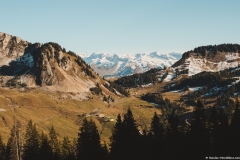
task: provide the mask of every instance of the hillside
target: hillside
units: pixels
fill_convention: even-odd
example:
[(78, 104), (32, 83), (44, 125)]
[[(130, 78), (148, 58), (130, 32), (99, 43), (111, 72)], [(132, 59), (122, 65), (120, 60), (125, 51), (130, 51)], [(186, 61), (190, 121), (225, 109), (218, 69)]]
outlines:
[(204, 71), (210, 71), (215, 72), (226, 69), (231, 68), (238, 67), (240, 59), (239, 56), (240, 49), (240, 45), (236, 44), (219, 44), (221, 45), (217, 45), (211, 46), (213, 45), (197, 47), (193, 50), (185, 52), (182, 56), (182, 58), (174, 64), (171, 66), (173, 67), (179, 71), (179, 72), (186, 73), (190, 76), (201, 72)]
[[(101, 133), (101, 139), (108, 142), (111, 134), (111, 130), (115, 122), (116, 117), (118, 113), (123, 114), (130, 106), (134, 114), (138, 116), (137, 121), (139, 128), (149, 125), (151, 116), (156, 112), (160, 114), (160, 110), (154, 107), (149, 103), (128, 95), (129, 93), (125, 91), (122, 87), (107, 81), (98, 76), (82, 58), (71, 51), (67, 51), (57, 43), (50, 42), (45, 44), (35, 43), (31, 43), (14, 36), (4, 33), (0, 33), (0, 102), (0, 125), (1, 127), (0, 132), (5, 144), (9, 137), (10, 131), (15, 121), (20, 121), (22, 128), (22, 137), (24, 133), (27, 122), (31, 119), (40, 132), (48, 133), (49, 127), (54, 126), (60, 137), (68, 136), (71, 140), (77, 137), (78, 130), (82, 123), (82, 119), (89, 116), (93, 118), (96, 123), (98, 128)], [(99, 118), (96, 114), (104, 114), (104, 118)]]
[(5, 76), (8, 76), (7, 80), (3, 81), (1, 85), (4, 86), (9, 85), (8, 81), (12, 81), (10, 85), (12, 86), (21, 85), (25, 85), (29, 87), (40, 86), (52, 91), (77, 92), (84, 93), (89, 92), (89, 88), (95, 87), (97, 83), (101, 82), (101, 78), (97, 77), (90, 67), (79, 57), (73, 53), (69, 51), (70, 52), (63, 51), (62, 47), (55, 43), (50, 43), (42, 44), (36, 43), (32, 44), (18, 38), (5, 34), (1, 33), (1, 39), (3, 39), (1, 42), (1, 62), (5, 62), (0, 64), (0, 73), (3, 79), (6, 79)]

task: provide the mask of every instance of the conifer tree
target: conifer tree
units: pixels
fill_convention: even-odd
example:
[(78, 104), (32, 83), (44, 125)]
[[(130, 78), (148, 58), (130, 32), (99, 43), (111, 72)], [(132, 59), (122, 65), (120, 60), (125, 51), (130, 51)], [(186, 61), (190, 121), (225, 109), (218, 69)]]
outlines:
[(47, 134), (46, 136), (42, 131), (42, 134), (40, 136), (40, 142), (39, 155), (39, 159), (42, 160), (52, 160), (53, 158), (52, 148), (51, 147), (49, 141)]
[(102, 153), (102, 150), (100, 142), (100, 136), (98, 132), (97, 128), (95, 124), (92, 120), (92, 118), (89, 122), (86, 118), (83, 121), (82, 128), (81, 126), (80, 131), (78, 135), (77, 154), (77, 159), (79, 160), (98, 159), (104, 158), (101, 153)]
[(60, 142), (59, 142), (57, 134), (53, 126), (50, 128), (49, 134), (50, 140), (49, 138), (49, 143), (51, 147), (53, 155), (53, 160), (59, 160), (61, 157)]
[(150, 131), (151, 135), (155, 138), (153, 139), (163, 139), (164, 135), (164, 128), (162, 124), (160, 123), (160, 119), (158, 115), (155, 113), (157, 112), (155, 112), (151, 122), (151, 127)]
[[(177, 115), (176, 114), (174, 109), (173, 109), (171, 114), (168, 117), (167, 134), (166, 140), (164, 140), (168, 142), (165, 142), (165, 147), (164, 145), (165, 150), (167, 150), (165, 158), (166, 157), (170, 159), (177, 159), (182, 156), (181, 147), (180, 147), (182, 143), (181, 138), (181, 134), (178, 128), (180, 122)], [(174, 152), (176, 154), (171, 154)]]
[(67, 160), (75, 160), (75, 153), (74, 149), (75, 149), (73, 145), (73, 143), (72, 145), (68, 137), (64, 137), (62, 144), (62, 150), (61, 148), (62, 152), (62, 159)]
[[(151, 122), (151, 126), (150, 131), (148, 135), (149, 139), (150, 137), (149, 141), (151, 141), (151, 144), (148, 145), (150, 153), (149, 155), (150, 159), (154, 159), (156, 156), (160, 158), (163, 158), (163, 153), (164, 155), (163, 149), (162, 151), (164, 144), (164, 128), (160, 120), (159, 116), (155, 112)], [(161, 151), (161, 153), (159, 156), (159, 151)]]
[(189, 158), (196, 158), (201, 159), (206, 157), (206, 155), (209, 155), (208, 150), (209, 152), (210, 142), (209, 132), (206, 125), (206, 118), (205, 113), (204, 106), (200, 100), (199, 101), (198, 99), (196, 108), (194, 112), (194, 116), (192, 117), (191, 130), (189, 134), (190, 141), (189, 150), (190, 154), (188, 155), (193, 156)]
[(116, 124), (115, 125), (112, 134), (111, 139), (110, 137), (111, 143), (111, 149), (110, 158), (114, 160), (127, 159), (139, 159), (140, 155), (139, 151), (140, 149), (140, 145), (139, 147), (140, 141), (140, 137), (138, 129), (131, 110), (129, 107), (126, 114), (124, 114), (124, 118), (122, 122), (121, 117), (122, 116), (118, 115)]
[(15, 122), (14, 121), (14, 125), (12, 129), (10, 135), (10, 139), (9, 137), (6, 149), (6, 159), (9, 160), (20, 160), (21, 158), (22, 145), (20, 135), (20, 131), (21, 125), (19, 121)]
[(33, 123), (32, 120), (30, 120), (27, 126), (26, 130), (25, 139), (25, 143), (23, 147), (23, 160), (29, 160), (36, 159), (38, 158), (39, 148), (40, 143), (39, 140), (39, 135), (36, 129), (36, 127)]
[(136, 159), (140, 158), (140, 153), (138, 152), (140, 145), (139, 147), (140, 141), (140, 135), (134, 118), (132, 112), (130, 108), (129, 107), (126, 114), (124, 114), (124, 118), (122, 123), (123, 129), (123, 135), (125, 144), (123, 149), (122, 147), (122, 154), (124, 159)]
[[(229, 148), (230, 148), (229, 143), (229, 122), (228, 117), (225, 112), (224, 112), (222, 108), (219, 112), (217, 121), (215, 125), (217, 127), (212, 128), (213, 138), (212, 151), (212, 155), (230, 155)], [(217, 113), (212, 113), (215, 114)]]
[(138, 131), (136, 122), (133, 116), (132, 112), (130, 108), (129, 107), (126, 114), (124, 114), (124, 118), (122, 123), (124, 130), (124, 134), (128, 135), (130, 136), (126, 138), (130, 139), (138, 139), (139, 137), (139, 131)]
[(120, 114), (118, 114), (117, 118), (116, 123), (112, 131), (112, 136), (110, 138), (111, 143), (111, 147), (110, 158), (113, 159), (120, 159), (121, 155), (121, 150), (124, 146), (124, 139), (122, 122)]
[(5, 160), (6, 153), (6, 149), (5, 145), (2, 140), (1, 133), (0, 135), (0, 160)]
[(239, 137), (240, 133), (240, 109), (239, 100), (237, 99), (233, 115), (231, 120), (230, 129), (230, 141), (231, 155), (235, 156), (239, 156), (240, 144), (240, 135)]

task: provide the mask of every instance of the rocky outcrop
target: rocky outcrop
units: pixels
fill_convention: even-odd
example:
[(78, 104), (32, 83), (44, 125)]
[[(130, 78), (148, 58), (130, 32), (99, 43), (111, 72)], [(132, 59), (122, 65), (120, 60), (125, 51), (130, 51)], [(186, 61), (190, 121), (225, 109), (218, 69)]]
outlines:
[(15, 59), (21, 56), (25, 53), (25, 48), (30, 44), (26, 41), (21, 39), (21, 38), (4, 33), (0, 32), (0, 66), (7, 65), (8, 65), (10, 61)]
[(66, 72), (67, 71), (71, 69), (72, 69), (72, 63), (69, 56), (68, 57), (68, 58), (65, 56), (64, 55), (59, 63), (59, 67), (63, 68)]
[(13, 87), (34, 87), (39, 86), (43, 88), (51, 91), (72, 92), (76, 92), (81, 93), (90, 92), (89, 88), (96, 87), (96, 83), (102, 82), (101, 80), (83, 60), (73, 52), (63, 50), (61, 46), (56, 43), (50, 42), (45, 44), (35, 43), (33, 44), (11, 35), (0, 32), (0, 86)]
[[(41, 79), (42, 83), (43, 86), (48, 85), (52, 85), (56, 83), (57, 81), (54, 71), (54, 66), (53, 68), (50, 64), (51, 61), (55, 61), (51, 59), (50, 60), (48, 59), (47, 54), (43, 53), (41, 53), (42, 61)], [(54, 65), (54, 62), (53, 63)]]

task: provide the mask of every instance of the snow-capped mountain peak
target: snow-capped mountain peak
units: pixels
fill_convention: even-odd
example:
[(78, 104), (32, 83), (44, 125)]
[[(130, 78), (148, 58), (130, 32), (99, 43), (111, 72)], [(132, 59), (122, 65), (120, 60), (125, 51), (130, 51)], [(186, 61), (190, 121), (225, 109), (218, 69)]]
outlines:
[(87, 62), (85, 63), (90, 64), (93, 69), (101, 76), (123, 76), (136, 73), (141, 73), (146, 71), (152, 68), (162, 68), (165, 66), (170, 66), (182, 57), (182, 54), (178, 53), (173, 53), (163, 54), (156, 51), (154, 52), (145, 53), (129, 54), (120, 55), (114, 54), (112, 55), (104, 53), (92, 53), (92, 54), (88, 56), (84, 55), (79, 55)]

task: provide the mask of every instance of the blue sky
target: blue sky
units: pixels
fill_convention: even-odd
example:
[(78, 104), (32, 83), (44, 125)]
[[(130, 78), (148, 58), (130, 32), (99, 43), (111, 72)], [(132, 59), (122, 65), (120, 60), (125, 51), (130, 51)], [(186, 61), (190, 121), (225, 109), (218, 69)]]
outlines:
[(78, 0), (61, 1), (57, 0), (52, 0), (48, 1), (44, 0), (38, 1), (23, 0), (19, 1), (4, 1), (0, 2), (1, 10), (1, 19), (0, 32), (4, 32), (13, 35), (18, 36), (30, 42), (39, 42), (43, 43), (50, 42), (54, 42), (58, 43), (62, 46), (79, 54), (85, 52), (89, 54), (102, 52), (111, 54), (140, 53), (158, 51), (161, 53), (178, 52), (182, 53), (200, 46), (205, 45), (227, 43), (240, 43), (240, 23), (239, 19), (240, 13), (240, 1), (236, 0), (227, 1), (219, 0), (200, 0), (202, 1), (180, 0), (165, 1), (157, 0), (147, 0), (143, 1), (139, 0), (90, 0), (86, 1)]

